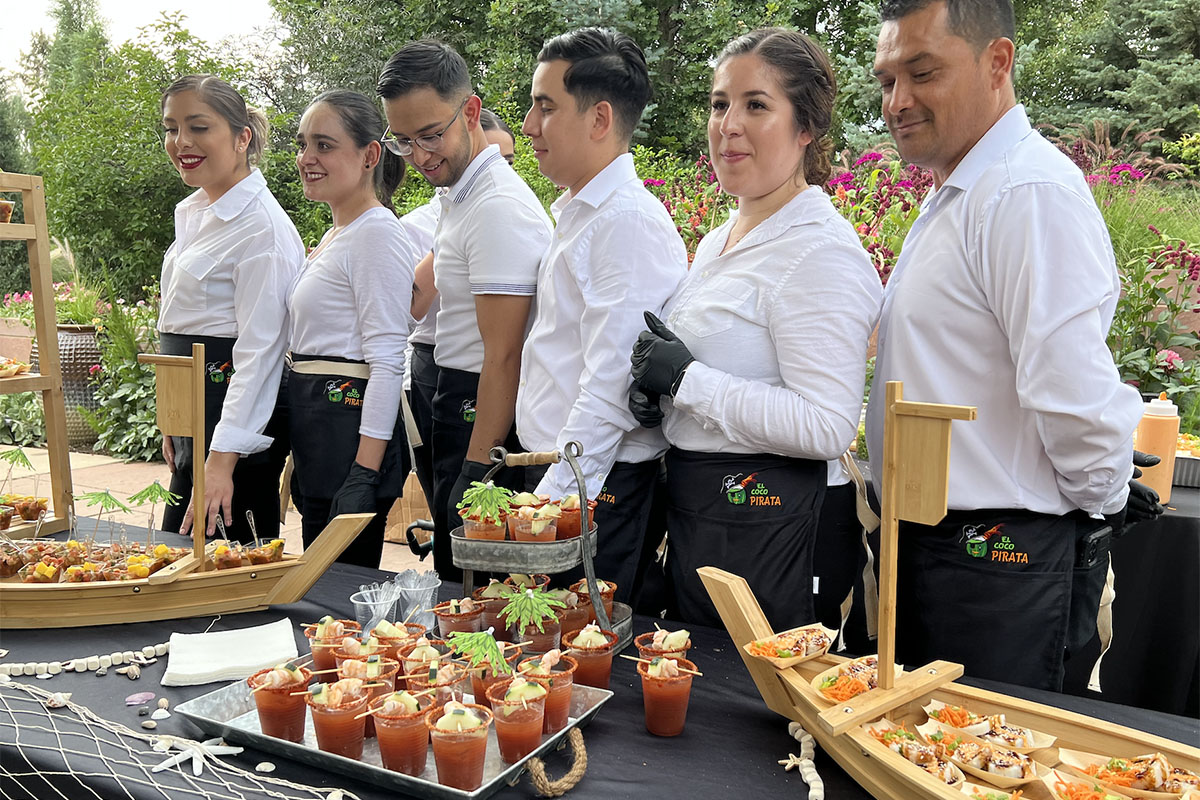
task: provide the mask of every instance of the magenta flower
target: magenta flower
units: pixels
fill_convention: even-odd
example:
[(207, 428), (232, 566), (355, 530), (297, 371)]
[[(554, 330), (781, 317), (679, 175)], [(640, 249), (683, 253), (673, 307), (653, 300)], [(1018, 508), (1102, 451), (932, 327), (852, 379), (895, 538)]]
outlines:
[(102, 371), (103, 367), (99, 364), (95, 364), (90, 366), (88, 372), (89, 372), (89, 376), (93, 376), (97, 373)]
[(857, 167), (863, 164), (867, 163), (880, 161), (884, 158), (882, 154), (873, 151), (864, 154), (855, 161), (853, 166)]
[(1179, 368), (1183, 362), (1182, 357), (1175, 351), (1169, 349), (1159, 350), (1156, 356), (1156, 362), (1168, 372), (1173, 372)]

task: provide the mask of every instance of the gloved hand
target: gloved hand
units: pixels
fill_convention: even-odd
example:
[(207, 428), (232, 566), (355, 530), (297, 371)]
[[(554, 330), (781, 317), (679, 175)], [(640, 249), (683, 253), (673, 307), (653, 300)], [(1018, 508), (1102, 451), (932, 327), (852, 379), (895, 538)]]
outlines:
[(462, 470), (450, 493), (448, 510), (451, 529), (457, 527), (461, 521), (458, 505), (462, 500), (464, 494), (473, 482), (482, 482), (487, 472), (491, 469), (492, 465), (466, 460), (463, 464)]
[(375, 513), (377, 509), (376, 491), (381, 479), (380, 471), (370, 469), (356, 462), (351, 467), (343, 483), (332, 498), (329, 516), (329, 520), (346, 513)]
[(1134, 450), (1133, 455), (1134, 470), (1133, 477), (1129, 482), (1129, 493), (1126, 506), (1115, 514), (1105, 515), (1106, 522), (1112, 527), (1114, 538), (1121, 538), (1128, 526), (1160, 516), (1164, 511), (1159, 496), (1155, 490), (1136, 480), (1143, 475), (1139, 467), (1151, 467), (1157, 465), (1161, 459), (1157, 456)]
[(643, 390), (673, 397), (677, 392), (687, 366), (695, 360), (688, 349), (668, 327), (652, 313), (646, 310), (644, 317), (649, 330), (641, 333), (633, 349), (631, 360), (633, 377)]
[(628, 405), (635, 418), (642, 427), (651, 428), (659, 427), (665, 415), (660, 407), (658, 393), (645, 390), (635, 383), (630, 390)]

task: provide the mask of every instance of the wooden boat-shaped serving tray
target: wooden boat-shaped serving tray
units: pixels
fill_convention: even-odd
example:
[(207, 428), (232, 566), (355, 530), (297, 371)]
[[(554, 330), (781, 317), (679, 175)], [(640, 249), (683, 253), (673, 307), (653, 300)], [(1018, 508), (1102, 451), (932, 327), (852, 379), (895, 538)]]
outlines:
[[(483, 782), (479, 788), (469, 792), (437, 783), (435, 761), (430, 745), (425, 772), (419, 778), (386, 769), (382, 765), (377, 738), (365, 739), (362, 761), (321, 751), (317, 746), (311, 716), (307, 716), (303, 743), (295, 743), (262, 734), (254, 699), (245, 681), (239, 681), (181, 704), (173, 709), (207, 733), (363, 781), (418, 797), (440, 800), (484, 799), (519, 778), (530, 758), (543, 755), (560, 745), (571, 728), (584, 726), (613, 695), (612, 691), (574, 684), (567, 727), (557, 733), (543, 737), (541, 745), (528, 756), (512, 765), (505, 764), (500, 758), (493, 727), (489, 730)], [(474, 698), (467, 694), (466, 701), (471, 702)]]

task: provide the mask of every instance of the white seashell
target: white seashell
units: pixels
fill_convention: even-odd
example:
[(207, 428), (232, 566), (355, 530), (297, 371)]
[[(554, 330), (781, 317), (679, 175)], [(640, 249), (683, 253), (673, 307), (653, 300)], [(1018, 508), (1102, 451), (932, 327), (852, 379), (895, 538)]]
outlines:
[(0, 674), (0, 684), (10, 683), (13, 680), (6, 674)]
[(122, 653), (118, 652), (113, 652), (109, 657), (113, 665), (120, 665), (124, 663), (124, 658)]
[(55, 675), (61, 673), (63, 669), (63, 665), (59, 662), (55, 661), (48, 664), (48, 670), (50, 674)]
[(264, 761), (256, 765), (255, 770), (261, 773), (270, 773), (275, 771), (276, 767), (272, 762)]
[(141, 727), (148, 730), (152, 730), (157, 728), (157, 722), (150, 720), (148, 720), (141, 723)]
[(9, 651), (9, 650), (4, 648), (0, 648), (0, 658), (6, 657), (8, 655)]
[(164, 708), (157, 708), (151, 715), (151, 719), (156, 720), (161, 720), (171, 717), (171, 713)]
[(343, 800), (344, 796), (344, 792), (340, 789), (336, 789), (327, 796), (326, 800)]
[(35, 674), (39, 675), (48, 673), (49, 671), (48, 662), (37, 662)]
[(167, 752), (174, 746), (174, 737), (164, 735), (160, 737), (158, 741), (154, 743), (153, 750), (160, 752)]
[(142, 648), (141, 653), (145, 658), (153, 658), (155, 655), (155, 648), (152, 646), (147, 646)]
[(46, 673), (40, 673), (35, 676), (35, 678), (44, 680), (49, 679), (53, 677), (53, 675)]
[(100, 655), (99, 658), (99, 666), (106, 669), (112, 666), (113, 664), (111, 657), (108, 655)]
[(141, 670), (139, 666), (134, 664), (126, 668), (125, 673), (130, 680), (138, 680), (141, 676)]
[(169, 643), (161, 643), (154, 646), (155, 656), (162, 656), (166, 655), (169, 651)]
[(117, 669), (114, 671), (118, 674), (119, 674), (123, 675), (127, 673), (128, 667), (122, 667)]
[(45, 705), (49, 708), (60, 708), (66, 706), (73, 693), (65, 693), (59, 692), (53, 694), (45, 701)]
[(94, 655), (87, 658), (86, 663), (86, 670), (97, 670), (101, 667), (99, 656)]
[(104, 667), (99, 668), (101, 669), (96, 670), (95, 674), (98, 678), (106, 675), (108, 670)]
[[(76, 659), (72, 661), (72, 667), (73, 671), (80, 672), (87, 671), (88, 668), (86, 659)], [(98, 662), (97, 665), (98, 668)]]

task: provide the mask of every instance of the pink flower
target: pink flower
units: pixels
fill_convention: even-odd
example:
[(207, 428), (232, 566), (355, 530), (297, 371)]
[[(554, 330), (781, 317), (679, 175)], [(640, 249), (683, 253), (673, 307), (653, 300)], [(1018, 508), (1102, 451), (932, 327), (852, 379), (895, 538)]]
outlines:
[(1182, 365), (1183, 361), (1182, 357), (1175, 351), (1169, 349), (1159, 350), (1156, 356), (1156, 362), (1168, 372), (1172, 372), (1178, 369)]
[(853, 165), (856, 167), (866, 163), (876, 162), (883, 159), (883, 155), (877, 152), (872, 151), (864, 154), (855, 161)]
[(93, 376), (104, 369), (100, 364), (95, 364), (89, 367), (89, 376)]

